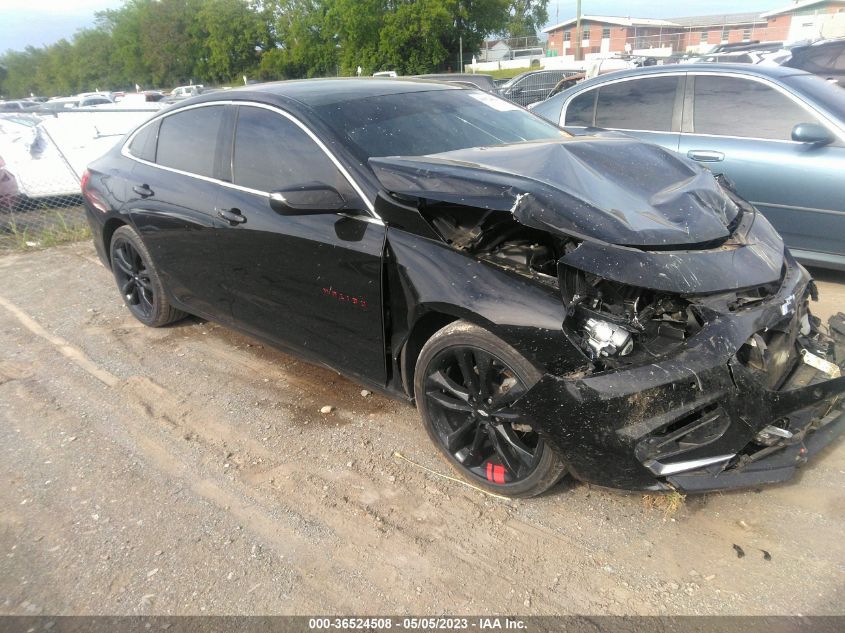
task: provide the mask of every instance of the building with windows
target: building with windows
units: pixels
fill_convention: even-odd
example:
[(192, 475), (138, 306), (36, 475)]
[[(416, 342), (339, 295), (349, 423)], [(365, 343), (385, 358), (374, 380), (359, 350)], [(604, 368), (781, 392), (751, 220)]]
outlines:
[(830, 36), (826, 31), (831, 24), (842, 24), (845, 19), (845, 0), (797, 0), (786, 6), (764, 13), (742, 13), (672, 18), (665, 20), (626, 17), (586, 15), (582, 17), (579, 32), (574, 18), (544, 29), (548, 37), (547, 48), (555, 54), (573, 56), (577, 59), (584, 59), (622, 53), (647, 54), (663, 56), (679, 52), (704, 52), (719, 44), (750, 42), (792, 42)]
[(576, 18), (543, 30), (548, 34), (547, 50), (555, 51), (559, 55), (575, 55), (581, 60), (587, 55), (604, 54), (627, 51), (626, 46), (636, 47), (639, 40), (643, 42), (658, 42), (665, 29), (667, 35), (677, 28), (676, 24), (668, 20), (582, 15), (580, 35), (576, 31)]

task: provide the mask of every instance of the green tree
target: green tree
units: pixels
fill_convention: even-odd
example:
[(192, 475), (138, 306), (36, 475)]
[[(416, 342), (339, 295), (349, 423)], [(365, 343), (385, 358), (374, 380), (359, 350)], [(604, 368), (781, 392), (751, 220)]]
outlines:
[(548, 0), (510, 0), (509, 13), (509, 18), (505, 32), (511, 37), (536, 37), (537, 33), (549, 19), (547, 10)]
[(383, 25), (380, 30), (379, 49), (387, 65), (402, 74), (420, 74), (442, 66), (449, 59), (449, 51), (443, 43), (449, 39), (447, 35), (453, 27), (453, 20), (445, 3), (440, 0), (412, 0), (399, 3), (395, 10), (385, 15)]
[(98, 13), (98, 26), (110, 35), (112, 42), (114, 72), (113, 77), (119, 86), (129, 88), (135, 85), (148, 86), (152, 83), (152, 76), (149, 65), (146, 60), (147, 51), (144, 50), (142, 36), (143, 26), (150, 12), (154, 0), (129, 0), (118, 10), (108, 10)]
[(359, 66), (366, 76), (376, 71), (393, 69), (404, 74), (459, 68), (461, 46), (466, 60), (479, 48), (484, 38), (494, 33), (535, 31), (546, 19), (547, 0), (128, 0), (118, 9), (99, 12), (94, 28), (78, 31), (74, 37), (43, 48), (28, 47), (23, 51), (8, 51), (0, 56), (0, 89), (6, 97), (18, 97), (36, 93), (52, 95), (91, 90), (167, 87), (192, 80), (205, 83), (226, 82), (257, 72), (264, 79), (293, 78), (355, 73)]
[(339, 43), (335, 23), (329, 15), (334, 3), (323, 0), (271, 0), (265, 3), (265, 21), (269, 22), (270, 45), (262, 55), (261, 73), (264, 78), (289, 78), (337, 75)]
[(199, 43), (189, 35), (195, 16), (201, 5), (200, 0), (161, 0), (148, 6), (144, 12), (144, 17), (139, 30), (140, 43), (151, 84), (144, 87), (168, 87), (188, 81), (194, 73), (200, 48)]
[(250, 73), (258, 67), (260, 50), (266, 45), (266, 29), (261, 22), (260, 15), (243, 0), (205, 0), (195, 15), (199, 30), (207, 36), (199, 43), (200, 55), (198, 73), (214, 81), (228, 81), (244, 73)]
[(105, 90), (113, 88), (115, 78), (112, 63), (112, 40), (108, 33), (100, 29), (85, 29), (77, 32), (73, 39), (72, 45), (67, 52), (69, 64), (68, 70), (72, 70), (73, 91), (81, 91)]

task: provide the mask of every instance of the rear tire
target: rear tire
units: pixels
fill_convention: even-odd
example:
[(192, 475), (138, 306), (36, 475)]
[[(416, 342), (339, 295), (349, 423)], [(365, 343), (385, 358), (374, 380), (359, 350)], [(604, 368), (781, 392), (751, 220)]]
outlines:
[(167, 300), (163, 285), (147, 249), (134, 229), (128, 226), (121, 226), (113, 233), (110, 245), (110, 259), (113, 275), (125, 304), (136, 319), (150, 327), (162, 327), (186, 317), (186, 313), (172, 307)]
[(457, 321), (436, 332), (423, 347), (417, 360), (414, 377), (414, 394), (426, 431), (448, 462), (463, 478), (488, 491), (511, 497), (531, 497), (541, 494), (559, 481), (566, 471), (566, 466), (554, 451), (526, 421), (508, 407), (537, 383), (541, 375), (518, 351), (485, 329), (464, 321)]

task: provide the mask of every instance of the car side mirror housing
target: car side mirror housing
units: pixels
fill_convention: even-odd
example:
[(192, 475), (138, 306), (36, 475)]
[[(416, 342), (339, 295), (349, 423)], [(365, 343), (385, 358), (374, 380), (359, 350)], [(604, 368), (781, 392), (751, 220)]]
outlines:
[(836, 140), (830, 131), (822, 125), (809, 123), (800, 123), (794, 127), (791, 135), (792, 141), (817, 145), (828, 145)]
[(327, 184), (319, 182), (314, 182), (273, 191), (269, 195), (270, 205), (273, 210), (281, 214), (292, 215), (315, 214), (324, 213), (328, 214), (337, 212), (347, 208), (347, 202), (337, 190)]

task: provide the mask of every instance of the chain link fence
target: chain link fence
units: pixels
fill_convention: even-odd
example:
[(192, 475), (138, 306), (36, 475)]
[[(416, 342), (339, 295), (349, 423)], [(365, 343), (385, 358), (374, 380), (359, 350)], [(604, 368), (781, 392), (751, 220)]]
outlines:
[(40, 112), (33, 110), (18, 114), (0, 114), (0, 253), (44, 247), (85, 238), (89, 235), (80, 188), (80, 179), (87, 165), (108, 150), (127, 132), (155, 112), (122, 108), (103, 109), (81, 108), (64, 112)]

